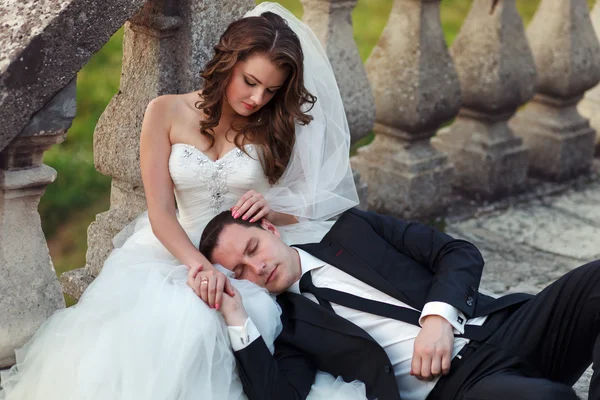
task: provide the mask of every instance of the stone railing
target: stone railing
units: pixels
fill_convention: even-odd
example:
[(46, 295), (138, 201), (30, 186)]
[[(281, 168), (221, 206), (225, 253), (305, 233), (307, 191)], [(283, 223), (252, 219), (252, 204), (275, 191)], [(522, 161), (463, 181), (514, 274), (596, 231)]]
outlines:
[(65, 306), (64, 299), (50, 259), (37, 208), (45, 187), (56, 179), (56, 171), (42, 163), (44, 151), (63, 140), (75, 114), (76, 74), (124, 22), (144, 4), (143, 0), (106, 0), (101, 8), (96, 6), (97, 2), (89, 0), (28, 0), (22, 1), (0, 0), (0, 122), (0, 270), (0, 368), (14, 364), (14, 349), (23, 345), (44, 320), (57, 309)]
[[(444, 213), (452, 189), (477, 198), (495, 199), (521, 190), (528, 173), (551, 180), (568, 180), (589, 170), (593, 157), (595, 132), (575, 108), (585, 92), (600, 81), (600, 47), (585, 0), (543, 0), (526, 32), (513, 0), (476, 0), (450, 50), (444, 41), (439, 12), (440, 0), (395, 0), (387, 25), (364, 68), (358, 55), (350, 15), (358, 0), (303, 0), (305, 20), (323, 43), (332, 63), (345, 104), (354, 143), (374, 130), (375, 141), (359, 150), (352, 160), (361, 193), (371, 209), (409, 218), (423, 218)], [(17, 3), (0, 0), (2, 54), (0, 58), (0, 113), (3, 124), (0, 130), (0, 294), (0, 368), (13, 364), (13, 349), (22, 345), (48, 315), (64, 305), (40, 225), (37, 205), (45, 187), (55, 179), (55, 171), (41, 163), (44, 150), (63, 139), (74, 115), (76, 73), (119, 27), (125, 23), (123, 66), (120, 89), (102, 115), (94, 133), (94, 153), (97, 170), (112, 177), (110, 210), (100, 214), (89, 228), (86, 266), (62, 275), (63, 290), (77, 298), (99, 272), (112, 246), (111, 239), (145, 208), (138, 154), (140, 125), (146, 104), (159, 94), (188, 92), (199, 87), (198, 70), (209, 59), (212, 47), (226, 25), (254, 6), (254, 0), (189, 1), (151, 0), (105, 0), (101, 9), (91, 0), (33, 0)], [(595, 116), (600, 108), (600, 89), (591, 90), (578, 107), (585, 116)], [(600, 32), (600, 5), (591, 12)]]

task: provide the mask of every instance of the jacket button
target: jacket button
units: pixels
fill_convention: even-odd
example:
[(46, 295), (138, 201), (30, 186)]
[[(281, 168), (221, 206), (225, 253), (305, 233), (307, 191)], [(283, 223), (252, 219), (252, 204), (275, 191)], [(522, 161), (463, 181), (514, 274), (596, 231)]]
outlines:
[(384, 372), (386, 373), (390, 373), (392, 369), (391, 368), (391, 367), (386, 365), (385, 367), (384, 365)]
[(466, 304), (470, 307), (472, 307), (474, 302), (474, 301), (473, 297), (469, 296), (467, 299), (467, 300)]

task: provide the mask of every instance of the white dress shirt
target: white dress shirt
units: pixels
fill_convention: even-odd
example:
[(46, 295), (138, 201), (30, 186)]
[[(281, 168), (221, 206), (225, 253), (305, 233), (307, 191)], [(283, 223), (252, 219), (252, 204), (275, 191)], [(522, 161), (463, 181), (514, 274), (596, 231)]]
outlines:
[[(332, 307), (337, 314), (365, 330), (384, 350), (387, 354), (393, 367), (400, 394), (403, 399), (410, 400), (425, 399), (436, 383), (438, 379), (431, 381), (422, 381), (410, 375), (411, 365), (415, 339), (422, 328), (404, 322), (368, 313), (332, 303)], [(323, 287), (345, 292), (357, 296), (402, 307), (412, 308), (404, 303), (368, 285), (337, 268), (322, 261), (301, 249), (296, 249), (300, 257), (302, 273), (311, 273), (313, 284), (318, 287)], [(454, 327), (455, 333), (464, 333), (464, 324), (482, 325), (486, 317), (481, 317), (467, 320), (462, 312), (448, 304), (440, 302), (428, 302), (421, 311), (420, 324), (427, 315), (438, 315), (444, 318)], [(233, 350), (237, 351), (244, 348), (255, 340), (259, 335), (258, 331), (249, 318), (243, 327), (228, 327)], [(453, 358), (469, 340), (464, 338), (455, 338), (454, 343)], [(288, 291), (300, 294), (299, 281), (291, 286)], [(306, 297), (316, 302), (316, 298), (311, 293), (301, 293)]]

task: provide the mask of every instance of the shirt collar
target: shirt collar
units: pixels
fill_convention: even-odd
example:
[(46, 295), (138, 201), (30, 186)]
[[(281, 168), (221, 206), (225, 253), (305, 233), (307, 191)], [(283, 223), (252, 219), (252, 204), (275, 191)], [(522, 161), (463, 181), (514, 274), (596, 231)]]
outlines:
[[(301, 267), (301, 277), (306, 273), (314, 269), (324, 266), (325, 262), (315, 257), (309, 253), (299, 248), (292, 247), (297, 251), (299, 255)], [(287, 290), (287, 291), (292, 293), (301, 294), (299, 286), (299, 280), (291, 285)]]

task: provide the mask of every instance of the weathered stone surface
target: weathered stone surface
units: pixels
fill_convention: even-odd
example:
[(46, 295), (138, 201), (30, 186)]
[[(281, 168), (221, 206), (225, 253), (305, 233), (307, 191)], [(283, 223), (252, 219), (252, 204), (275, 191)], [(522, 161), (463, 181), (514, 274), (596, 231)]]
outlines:
[[(587, 91), (583, 99), (578, 103), (578, 112), (585, 118), (589, 120), (591, 126), (596, 132), (596, 156), (600, 155), (600, 129), (600, 83), (593, 88)], [(590, 14), (592, 22), (597, 37), (600, 41), (600, 2), (596, 2)]]
[[(218, 2), (185, 0), (175, 5), (167, 0), (150, 0), (125, 26), (123, 68), (119, 91), (113, 98), (100, 118), (94, 133), (94, 152), (96, 168), (102, 173), (113, 178), (110, 209), (98, 215), (88, 230), (88, 250), (86, 256), (86, 267), (88, 271), (72, 277), (74, 281), (82, 276), (95, 276), (99, 273), (106, 258), (113, 248), (112, 238), (134, 218), (146, 209), (146, 205), (139, 166), (139, 136), (145, 108), (152, 98), (169, 93), (186, 93), (200, 88), (200, 70), (212, 56), (212, 49), (229, 23), (238, 18), (254, 6), (253, 0), (231, 0)], [(77, 299), (81, 288), (86, 286), (87, 279), (80, 279), (68, 293)]]
[(373, 143), (359, 150), (352, 163), (369, 185), (369, 209), (406, 217), (419, 217), (441, 213), (445, 209), (452, 179), (452, 168), (448, 163), (447, 156), (434, 150), (429, 143), (439, 125), (456, 115), (460, 105), (460, 85), (445, 43), (439, 16), (439, 1), (396, 0), (387, 24), (378, 43), (367, 62), (367, 73), (374, 92), (376, 107), (376, 137)]
[(14, 364), (14, 350), (24, 344), (38, 328), (40, 324), (56, 310), (64, 307), (64, 299), (49, 254), (45, 238), (41, 228), (41, 221), (37, 209), (40, 199), (47, 185), (54, 181), (57, 172), (42, 163), (43, 153), (54, 144), (62, 141), (75, 115), (75, 97), (76, 91), (75, 80), (73, 80), (48, 103), (46, 107), (36, 114), (20, 136), (12, 141), (0, 154), (0, 241), (0, 316), (0, 368)]
[(357, 190), (359, 200), (359, 204), (357, 207), (363, 210), (368, 210), (368, 187), (366, 183), (362, 180), (359, 172), (353, 169), (353, 176), (354, 180)]
[(583, 400), (588, 399), (588, 394), (590, 381), (592, 376), (593, 372), (592, 368), (590, 366), (584, 373), (581, 378), (577, 381), (573, 387), (575, 391), (579, 398)]
[(75, 299), (79, 299), (83, 293), (86, 288), (91, 284), (94, 278), (89, 269), (83, 268), (79, 268), (74, 270), (68, 271), (64, 273), (60, 277), (60, 283), (62, 287), (63, 292)]
[(35, 112), (43, 107), (53, 96), (73, 79), (77, 73), (123, 23), (143, 4), (145, 0), (105, 0), (100, 8), (95, 0), (26, 0), (22, 1), (0, 0), (0, 7), (0, 74), (0, 119), (3, 123), (0, 129), (0, 151), (6, 147), (22, 130)]
[(600, 45), (591, 24), (587, 2), (583, 0), (542, 0), (536, 13), (527, 30), (527, 34), (534, 56), (538, 73), (537, 94), (527, 107), (513, 118), (510, 125), (517, 135), (521, 136), (530, 150), (530, 172), (554, 180), (566, 180), (589, 170), (593, 157), (595, 141), (595, 131), (591, 129), (587, 120), (579, 115), (575, 107), (585, 91), (596, 84), (600, 79)]
[(370, 85), (354, 39), (351, 14), (358, 0), (301, 0), (304, 7), (303, 19), (315, 33), (325, 48), (337, 81), (341, 94), (352, 138), (352, 144), (368, 135), (372, 129), (375, 121), (375, 103)]
[(463, 105), (460, 112), (452, 126), (441, 130), (432, 140), (433, 147), (447, 153), (456, 170), (454, 184), (458, 189), (473, 195), (489, 198), (505, 196), (520, 189), (525, 182), (528, 166), (528, 153), (520, 138), (515, 136), (506, 123), (518, 107), (533, 96), (536, 76), (535, 65), (514, 0), (508, 0), (497, 3), (493, 0), (474, 1), (468, 15), (450, 50), (460, 79)]
[(397, 139), (384, 134), (377, 134), (373, 142), (369, 146), (358, 149), (358, 155), (351, 159), (352, 167), (361, 173), (362, 177), (368, 176), (367, 182), (369, 186), (368, 195), (368, 208), (379, 212), (407, 218), (425, 219), (440, 214), (444, 206), (448, 204), (453, 173), (453, 168), (449, 165), (445, 154), (435, 151), (426, 140), (414, 143), (404, 144)]
[[(493, 236), (499, 236), (501, 240), (522, 244), (546, 254), (564, 257), (580, 261), (592, 260), (600, 258), (600, 229), (597, 224), (593, 224), (591, 219), (584, 219), (562, 208), (554, 207), (551, 202), (537, 202), (521, 207), (515, 207), (503, 212), (495, 218), (483, 218), (473, 223), (480, 227), (484, 227), (485, 231)], [(596, 196), (600, 192), (596, 190)], [(600, 214), (599, 209), (595, 212)]]

